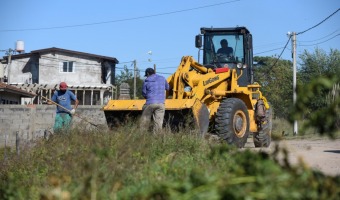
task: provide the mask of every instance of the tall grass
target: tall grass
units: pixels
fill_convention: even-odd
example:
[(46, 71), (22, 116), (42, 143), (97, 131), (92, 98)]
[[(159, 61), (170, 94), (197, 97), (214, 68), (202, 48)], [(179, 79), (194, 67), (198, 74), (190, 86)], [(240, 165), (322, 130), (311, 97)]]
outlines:
[(34, 147), (21, 152), (20, 156), (12, 155), (5, 161), (1, 161), (0, 176), (0, 199), (336, 199), (340, 194), (340, 177), (329, 177), (306, 167), (303, 163), (295, 168), (288, 163), (280, 165), (276, 155), (281, 150), (277, 149), (276, 153), (269, 155), (263, 152), (253, 152), (247, 149), (241, 151), (232, 146), (228, 146), (219, 142), (204, 139), (198, 136), (195, 130), (184, 130), (175, 134), (168, 130), (164, 130), (162, 134), (154, 135), (140, 130), (132, 124), (114, 131), (87, 131), (76, 128), (67, 134), (52, 135), (48, 140), (42, 140), (37, 142)]
[[(272, 134), (272, 140), (293, 139), (316, 138), (325, 137), (325, 138), (328, 136), (320, 136), (320, 135), (315, 128), (311, 127), (307, 128), (301, 128), (304, 123), (304, 121), (298, 121), (298, 129), (299, 127), (298, 135), (294, 135), (293, 132), (293, 126), (290, 122), (286, 120), (281, 118), (278, 118), (273, 120)], [(334, 134), (334, 138), (340, 138), (340, 133), (336, 133), (338, 134)]]
[(329, 92), (325, 99), (328, 105), (330, 105), (338, 101), (338, 104), (335, 105), (335, 109), (337, 113), (335, 122), (338, 129), (340, 129), (340, 102), (339, 98), (340, 92), (340, 85), (338, 82), (337, 84), (333, 84), (332, 90)]

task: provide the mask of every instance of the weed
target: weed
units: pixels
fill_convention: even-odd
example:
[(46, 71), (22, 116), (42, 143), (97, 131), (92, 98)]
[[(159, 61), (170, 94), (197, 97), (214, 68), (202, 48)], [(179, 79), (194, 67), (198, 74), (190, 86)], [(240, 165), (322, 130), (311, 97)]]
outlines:
[(176, 134), (166, 129), (160, 134), (153, 134), (139, 130), (134, 124), (111, 131), (106, 131), (74, 129), (68, 134), (61, 133), (50, 136), (49, 139), (37, 142), (35, 146), (22, 152), (19, 156), (12, 156), (0, 164), (0, 199), (124, 199), (334, 199), (340, 195), (340, 177), (330, 177), (313, 171), (303, 165), (294, 168), (288, 163), (282, 166), (276, 158), (279, 151), (285, 151), (278, 148), (275, 154), (270, 155), (263, 152), (255, 152), (247, 150), (240, 151), (236, 148), (217, 141), (207, 140), (198, 136), (194, 130), (182, 130)]

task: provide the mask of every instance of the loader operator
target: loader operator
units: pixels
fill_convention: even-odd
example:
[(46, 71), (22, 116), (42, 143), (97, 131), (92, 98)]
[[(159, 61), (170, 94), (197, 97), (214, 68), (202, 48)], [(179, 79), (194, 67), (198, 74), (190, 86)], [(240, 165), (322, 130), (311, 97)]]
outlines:
[(144, 81), (142, 89), (142, 95), (146, 98), (146, 102), (143, 108), (140, 125), (141, 129), (146, 129), (150, 126), (151, 117), (153, 120), (153, 133), (155, 134), (162, 129), (163, 122), (165, 111), (165, 90), (169, 90), (169, 85), (164, 77), (154, 73), (156, 72), (151, 68), (147, 68), (145, 71), (145, 77), (148, 77)]
[[(68, 87), (66, 83), (65, 82), (61, 82), (59, 86), (59, 90), (55, 91), (53, 95), (51, 100), (55, 103), (57, 104), (55, 122), (53, 130), (56, 132), (63, 130), (67, 131), (70, 127), (72, 119), (72, 115), (75, 114), (75, 110), (78, 106), (79, 100), (78, 102), (77, 98), (73, 92), (67, 89)], [(75, 103), (74, 107), (72, 109), (71, 102), (72, 101), (76, 102)]]
[(218, 49), (217, 54), (222, 54), (227, 56), (228, 57), (232, 57), (233, 55), (233, 48), (228, 46), (228, 41), (226, 39), (222, 39), (220, 42), (221, 46), (222, 47)]

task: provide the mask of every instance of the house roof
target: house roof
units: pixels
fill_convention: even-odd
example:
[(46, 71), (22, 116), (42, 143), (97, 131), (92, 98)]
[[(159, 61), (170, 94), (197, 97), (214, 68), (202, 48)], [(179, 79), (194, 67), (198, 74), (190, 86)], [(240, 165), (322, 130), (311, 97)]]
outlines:
[[(119, 62), (116, 58), (112, 57), (104, 56), (93, 54), (76, 51), (52, 47), (53, 48), (49, 48), (37, 50), (32, 51), (29, 53), (24, 53), (20, 54), (12, 55), (12, 59), (28, 57), (32, 55), (33, 54), (39, 54), (53, 52), (59, 52), (64, 53), (77, 55), (81, 56), (85, 56), (95, 58), (101, 60), (105, 60), (115, 62), (113, 63), (118, 64)], [(6, 56), (3, 58), (7, 58), (9, 56)]]
[[(11, 83), (11, 85), (23, 90), (30, 91), (35, 91), (46, 90), (53, 89), (51, 90), (59, 89), (59, 84), (39, 84), (33, 83), (35, 84), (14, 83)], [(68, 84), (68, 88), (72, 90), (87, 90), (85, 89), (92, 90), (111, 90), (115, 88), (117, 88), (116, 87), (112, 85), (100, 84), (82, 85), (72, 85)]]
[(0, 82), (0, 92), (4, 91), (6, 92), (22, 95), (22, 97), (27, 97), (32, 98), (32, 97), (36, 96), (36, 94), (29, 92), (26, 91), (18, 88), (14, 86), (9, 85), (5, 83)]

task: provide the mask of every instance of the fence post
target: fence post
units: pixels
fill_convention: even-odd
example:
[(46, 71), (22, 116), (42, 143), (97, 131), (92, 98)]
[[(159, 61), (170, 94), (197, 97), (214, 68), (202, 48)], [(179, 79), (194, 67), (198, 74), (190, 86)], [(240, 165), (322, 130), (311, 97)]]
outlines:
[(16, 152), (19, 157), (20, 151), (20, 144), (19, 131), (16, 131)]
[(5, 144), (4, 155), (4, 159), (6, 162), (7, 158), (7, 145), (8, 135), (6, 131), (5, 136)]

